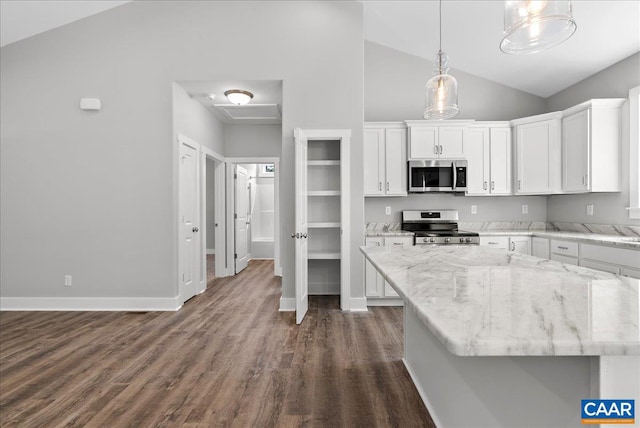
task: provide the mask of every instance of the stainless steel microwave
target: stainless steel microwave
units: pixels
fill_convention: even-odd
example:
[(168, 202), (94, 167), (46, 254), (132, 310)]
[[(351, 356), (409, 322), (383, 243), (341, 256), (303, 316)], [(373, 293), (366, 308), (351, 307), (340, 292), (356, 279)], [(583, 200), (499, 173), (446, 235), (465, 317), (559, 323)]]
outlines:
[(467, 160), (422, 160), (420, 161), (409, 161), (408, 174), (408, 191), (411, 193), (436, 192), (465, 192), (467, 189)]

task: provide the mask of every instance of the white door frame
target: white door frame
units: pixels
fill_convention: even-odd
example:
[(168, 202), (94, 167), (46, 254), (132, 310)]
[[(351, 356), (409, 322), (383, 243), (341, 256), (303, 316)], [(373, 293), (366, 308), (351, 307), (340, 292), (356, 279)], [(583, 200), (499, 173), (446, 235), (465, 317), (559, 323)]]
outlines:
[[(275, 165), (274, 182), (274, 276), (282, 276), (281, 258), (280, 249), (280, 218), (279, 213), (280, 209), (279, 204), (279, 193), (280, 187), (279, 185), (280, 157), (226, 157), (227, 169), (227, 205), (227, 219), (233, 219), (234, 198), (233, 183), (233, 164), (263, 164), (272, 163)], [(234, 227), (227, 227), (227, 242), (230, 243), (227, 247), (227, 260), (233, 260), (234, 249), (232, 243), (235, 243)], [(229, 275), (233, 275), (232, 271)]]
[(215, 265), (215, 269), (216, 277), (222, 277), (227, 276), (226, 257), (226, 233), (222, 232), (226, 230), (225, 201), (225, 157), (205, 147), (201, 147), (201, 166), (203, 173), (201, 176), (201, 203), (202, 227), (201, 227), (203, 239), (202, 251), (204, 260), (205, 272), (206, 279), (206, 238), (207, 234), (206, 201), (206, 160), (209, 159), (217, 163), (214, 173), (215, 177), (214, 186), (214, 223), (218, 225), (215, 235), (215, 246), (216, 250)]

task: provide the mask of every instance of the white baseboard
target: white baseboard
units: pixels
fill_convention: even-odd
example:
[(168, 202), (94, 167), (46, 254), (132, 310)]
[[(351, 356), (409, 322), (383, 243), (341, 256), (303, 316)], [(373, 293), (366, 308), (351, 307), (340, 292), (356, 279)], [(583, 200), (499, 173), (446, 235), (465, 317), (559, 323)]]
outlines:
[(366, 312), (368, 311), (367, 304), (367, 299), (365, 298), (351, 298), (350, 301), (350, 311), (355, 312)]
[(280, 300), (280, 306), (279, 311), (284, 312), (296, 311), (296, 303), (295, 298), (287, 298), (281, 297)]
[(400, 306), (398, 307), (404, 306), (404, 301), (400, 298), (367, 298), (367, 306)]
[(215, 255), (215, 249), (207, 249), (206, 252), (207, 255)]
[(0, 311), (178, 311), (182, 306), (178, 296), (171, 298), (102, 298), (70, 297), (66, 298), (56, 297), (37, 297), (33, 298), (15, 297), (2, 297), (0, 300)]

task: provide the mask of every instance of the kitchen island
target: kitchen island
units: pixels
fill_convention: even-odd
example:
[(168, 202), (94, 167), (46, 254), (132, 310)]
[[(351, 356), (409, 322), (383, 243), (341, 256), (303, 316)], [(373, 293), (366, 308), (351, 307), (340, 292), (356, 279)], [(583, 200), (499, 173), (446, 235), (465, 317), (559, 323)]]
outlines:
[(629, 398), (640, 400), (640, 378), (639, 281), (589, 269), (478, 246), (418, 246), (405, 248), (361, 247), (362, 252), (404, 300), (404, 362), (434, 421), (441, 427), (473, 426), (480, 427), (580, 426), (580, 400), (590, 398)]

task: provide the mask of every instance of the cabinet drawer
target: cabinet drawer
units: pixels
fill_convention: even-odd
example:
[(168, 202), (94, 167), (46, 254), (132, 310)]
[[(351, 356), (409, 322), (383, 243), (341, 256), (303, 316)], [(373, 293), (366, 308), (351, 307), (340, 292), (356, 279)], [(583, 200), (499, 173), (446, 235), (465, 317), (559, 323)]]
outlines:
[(480, 245), (489, 247), (502, 249), (506, 250), (509, 249), (509, 237), (503, 236), (480, 236)]
[(551, 240), (551, 253), (573, 257), (578, 257), (578, 244), (574, 242), (561, 241), (555, 240)]
[(384, 240), (384, 245), (387, 246), (412, 246), (413, 244), (413, 237), (386, 237)]
[(603, 262), (632, 267), (640, 267), (640, 251), (613, 247), (587, 244), (580, 244), (580, 259), (588, 259)]
[(620, 274), (623, 276), (640, 279), (640, 269), (636, 269), (632, 268), (622, 267), (621, 270)]
[(617, 275), (620, 274), (620, 268), (616, 266), (594, 261), (580, 259), (579, 264), (580, 266), (589, 268), (601, 271), (612, 273)]
[(384, 244), (384, 238), (382, 237), (366, 237), (365, 240), (365, 246), (383, 246)]
[(578, 259), (575, 257), (566, 256), (557, 254), (552, 252), (551, 256), (551, 260), (557, 261), (562, 263), (574, 265), (578, 265)]

